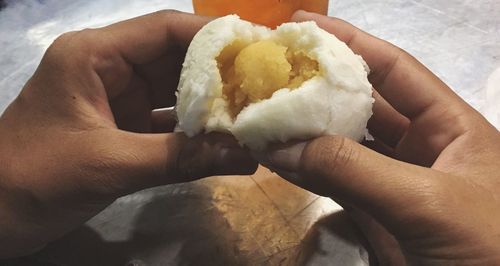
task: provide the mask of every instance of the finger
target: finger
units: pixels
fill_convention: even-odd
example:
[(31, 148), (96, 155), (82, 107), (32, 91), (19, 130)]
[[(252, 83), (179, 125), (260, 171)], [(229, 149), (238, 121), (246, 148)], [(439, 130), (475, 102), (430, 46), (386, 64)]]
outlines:
[(192, 181), (200, 178), (217, 175), (248, 175), (254, 173), (257, 167), (257, 163), (232, 137), (221, 134), (211, 134), (190, 138), (181, 133), (161, 134), (138, 134), (114, 130), (108, 130), (104, 132), (97, 132), (99, 139), (106, 143), (91, 146), (100, 149), (92, 155), (98, 166), (106, 168), (96, 170), (104, 176), (105, 182), (112, 190), (108, 194), (120, 196), (146, 188), (161, 185)]
[(129, 86), (122, 94), (112, 99), (110, 99), (109, 104), (113, 113), (114, 121), (117, 127), (123, 130), (140, 133), (146, 133), (151, 132), (151, 104), (148, 95), (145, 82), (137, 76), (133, 76)]
[(413, 120), (430, 108), (435, 105), (443, 105), (447, 106), (451, 105), (464, 104), (464, 102), (441, 81), (414, 58), (394, 45), (372, 36), (346, 22), (341, 20), (303, 11), (297, 11), (292, 18), (293, 21), (304, 21), (313, 20), (321, 27), (333, 34), (349, 45), (352, 50), (363, 57), (371, 69), (370, 80), (379, 93), (398, 111), (405, 116)]
[(208, 22), (209, 18), (202, 17), (175, 11), (161, 11), (114, 24), (100, 29), (90, 31), (86, 34), (80, 34), (81, 43), (87, 43), (93, 47), (93, 56), (97, 58), (94, 66), (107, 92), (109, 98), (113, 98), (121, 94), (127, 88), (129, 77), (136, 71), (150, 86), (150, 98), (154, 108), (160, 108), (170, 106), (175, 102), (174, 92), (178, 81), (178, 76), (186, 50), (197, 31)]
[(172, 108), (158, 109), (150, 111), (152, 108), (145, 93), (145, 90), (135, 89), (126, 92), (109, 103), (113, 112), (115, 122), (118, 128), (127, 131), (139, 133), (165, 133), (173, 131), (177, 123), (175, 113)]
[(405, 117), (395, 110), (378, 92), (374, 90), (373, 97), (376, 99), (373, 107), (373, 115), (368, 122), (368, 127), (370, 134), (380, 140), (386, 145), (393, 148), (398, 144), (408, 129), (410, 123), (409, 119)]
[(395, 149), (387, 145), (382, 141), (379, 139), (375, 137), (373, 141), (370, 141), (366, 140), (362, 142), (362, 146), (363, 145), (375, 151), (388, 157), (394, 158), (395, 154)]
[(174, 109), (169, 108), (167, 109), (163, 109), (155, 110), (151, 113), (152, 131), (154, 133), (163, 133), (172, 132), (176, 126), (177, 122)]
[(177, 89), (180, 75), (182, 68), (182, 64), (186, 51), (178, 49), (174, 49), (167, 52), (166, 54), (151, 62), (143, 65), (139, 65), (134, 68), (136, 73), (142, 77), (149, 85), (149, 98), (153, 108), (165, 108), (174, 106), (176, 102), (176, 98), (175, 93)]
[(144, 64), (152, 61), (163, 55), (169, 49), (173, 47), (180, 47), (186, 50), (192, 39), (199, 29), (209, 21), (208, 18), (197, 16), (191, 14), (168, 10), (169, 11), (161, 11), (121, 22), (109, 26), (102, 29), (103, 33), (112, 37), (107, 41), (112, 43), (115, 49), (129, 62), (133, 64)]
[(355, 223), (359, 229), (364, 234), (370, 245), (373, 249), (379, 265), (405, 265), (405, 259), (398, 241), (381, 225), (374, 219), (364, 212), (353, 208), (346, 212)]
[[(368, 213), (387, 225), (407, 219), (412, 219), (421, 214), (418, 209), (428, 204), (428, 195), (433, 195), (434, 190), (441, 188), (440, 180), (432, 170), (404, 163), (387, 157), (369, 149), (353, 141), (340, 136), (329, 136), (319, 138), (310, 142), (301, 143), (291, 146), (268, 151), (267, 158), (261, 161), (264, 166), (268, 167), (290, 181), (320, 195), (332, 197)], [(408, 210), (407, 206), (412, 206), (412, 210)]]

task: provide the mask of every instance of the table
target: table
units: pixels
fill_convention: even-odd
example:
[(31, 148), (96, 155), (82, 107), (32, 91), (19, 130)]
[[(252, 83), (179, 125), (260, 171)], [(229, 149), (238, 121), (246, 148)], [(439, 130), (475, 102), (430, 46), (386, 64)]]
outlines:
[[(290, 184), (261, 167), (254, 176), (214, 177), (191, 183), (154, 188), (121, 198), (85, 225), (33, 256), (10, 262), (16, 265), (294, 265), (369, 265), (370, 258), (361, 235), (338, 206), (332, 200), (314, 195)], [(424, 63), (475, 108), (481, 111), (494, 123), (500, 127), (500, 94), (495, 86), (500, 74), (500, 2), (493, 0), (468, 1), (464, 0), (435, 1), (429, 0), (337, 0), (331, 2), (329, 14), (342, 18), (375, 35), (399, 45)], [(0, 112), (17, 95), (23, 85), (33, 72), (47, 46), (62, 32), (89, 27), (98, 27), (123, 19), (165, 8), (192, 11), (190, 0), (109, 0), (39, 1), (13, 0), (0, 14)]]

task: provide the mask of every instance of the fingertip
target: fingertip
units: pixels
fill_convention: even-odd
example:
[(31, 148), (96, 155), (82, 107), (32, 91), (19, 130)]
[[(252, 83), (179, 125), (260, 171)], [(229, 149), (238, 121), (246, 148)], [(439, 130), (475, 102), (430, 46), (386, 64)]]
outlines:
[(247, 149), (240, 147), (235, 147), (231, 148), (223, 148), (217, 153), (218, 157), (214, 162), (217, 168), (216, 174), (221, 175), (250, 175), (255, 173), (258, 167), (258, 163)]
[(316, 21), (322, 18), (326, 18), (327, 16), (312, 12), (310, 12), (303, 10), (297, 10), (292, 16), (290, 20), (290, 21), (295, 22), (312, 21)]
[(240, 146), (236, 140), (230, 135), (218, 133), (211, 133), (197, 136), (190, 139), (183, 148), (179, 155), (177, 163), (177, 170), (184, 179), (188, 180), (192, 180), (210, 176), (237, 175), (251, 175), (257, 170), (258, 164), (247, 149)]
[(311, 13), (304, 10), (298, 10), (294, 12), (291, 18), (291, 21), (298, 22), (307, 20)]
[(301, 141), (299, 142), (291, 142), (286, 144), (278, 145), (271, 147), (267, 152), (265, 160), (261, 163), (283, 171), (292, 172), (297, 172), (300, 167), (302, 154), (306, 147), (310, 143), (307, 141)]

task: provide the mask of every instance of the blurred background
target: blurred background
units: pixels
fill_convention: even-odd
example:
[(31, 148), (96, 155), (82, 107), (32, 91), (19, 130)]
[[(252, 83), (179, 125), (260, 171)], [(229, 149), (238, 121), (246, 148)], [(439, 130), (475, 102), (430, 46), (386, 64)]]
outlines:
[[(120, 199), (84, 226), (33, 256), (4, 263), (8, 265), (297, 265), (370, 265), (370, 249), (365, 245), (362, 237), (344, 214), (339, 206), (329, 199), (319, 197), (290, 185), (264, 168), (260, 168), (256, 175), (243, 177), (215, 177), (192, 183), (150, 189)], [(496, 0), (451, 0), (445, 1), (423, 0), (332, 0), (330, 4), (329, 15), (342, 18), (370, 33), (393, 43), (408, 51), (435, 73), (470, 104), (485, 115), (491, 122), (500, 128), (500, 15), (500, 2)], [(14, 99), (36, 68), (45, 50), (57, 36), (66, 31), (102, 26), (124, 19), (162, 9), (176, 9), (192, 13), (191, 0), (0, 0), (0, 113)]]

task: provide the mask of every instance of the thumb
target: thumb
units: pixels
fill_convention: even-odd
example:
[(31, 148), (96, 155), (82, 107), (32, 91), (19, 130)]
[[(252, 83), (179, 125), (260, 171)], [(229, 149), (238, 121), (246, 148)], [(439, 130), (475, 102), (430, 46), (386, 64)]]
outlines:
[(140, 134), (121, 131), (113, 134), (114, 143), (111, 154), (107, 157), (111, 157), (113, 171), (112, 175), (116, 177), (116, 182), (120, 183), (118, 194), (125, 194), (150, 187), (168, 184), (192, 181), (204, 177), (219, 175), (249, 175), (256, 171), (257, 163), (246, 150), (239, 146), (237, 142), (230, 136), (222, 134), (206, 134), (191, 138), (186, 137), (183, 133), (157, 134)]
[(418, 206), (424, 207), (428, 205), (429, 195), (434, 195), (433, 191), (440, 186), (435, 186), (439, 178), (432, 178), (435, 174), (432, 170), (398, 161), (375, 152), (356, 142), (340, 136), (326, 136), (307, 142), (298, 143), (290, 146), (276, 148), (269, 150), (264, 158), (259, 158), (261, 163), (291, 182), (320, 195), (331, 197), (365, 211), (375, 217), (383, 224), (385, 220), (390, 223), (410, 219), (412, 215), (418, 215)]

